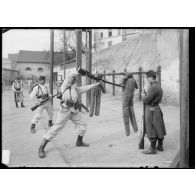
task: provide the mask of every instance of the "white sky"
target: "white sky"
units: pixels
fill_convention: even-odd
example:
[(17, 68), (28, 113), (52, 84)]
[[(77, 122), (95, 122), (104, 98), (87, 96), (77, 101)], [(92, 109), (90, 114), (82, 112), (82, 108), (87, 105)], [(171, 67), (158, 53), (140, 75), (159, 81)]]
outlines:
[(8, 57), (8, 53), (18, 53), (20, 49), (21, 50), (27, 50), (38, 51), (49, 50), (50, 48), (50, 30), (48, 29), (34, 29), (30, 30), (26, 29), (27, 30), (19, 29), (13, 29), (15, 30), (10, 30), (5, 33), (3, 33), (2, 40), (2, 54), (3, 58), (7, 58)]

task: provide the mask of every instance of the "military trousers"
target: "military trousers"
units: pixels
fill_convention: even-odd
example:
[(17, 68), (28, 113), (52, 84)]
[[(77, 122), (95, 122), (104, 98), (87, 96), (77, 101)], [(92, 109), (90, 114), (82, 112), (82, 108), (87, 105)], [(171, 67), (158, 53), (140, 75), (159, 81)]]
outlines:
[(16, 101), (19, 102), (23, 103), (24, 101), (24, 99), (23, 92), (14, 92), (14, 96)]
[(82, 114), (79, 112), (75, 113), (71, 112), (68, 108), (62, 107), (59, 112), (57, 116), (57, 118), (54, 124), (44, 137), (44, 139), (48, 140), (49, 141), (55, 137), (65, 126), (70, 119), (75, 125), (75, 128), (78, 133), (78, 135), (83, 136), (84, 136), (85, 133), (87, 129), (87, 124), (83, 119)]
[(43, 111), (44, 110), (46, 110), (48, 114), (49, 118), (49, 120), (52, 120), (53, 116), (53, 109), (51, 103), (52, 102), (47, 102), (47, 103), (39, 107), (35, 110), (35, 114), (32, 120), (33, 125), (34, 124), (37, 124), (38, 122), (41, 118)]

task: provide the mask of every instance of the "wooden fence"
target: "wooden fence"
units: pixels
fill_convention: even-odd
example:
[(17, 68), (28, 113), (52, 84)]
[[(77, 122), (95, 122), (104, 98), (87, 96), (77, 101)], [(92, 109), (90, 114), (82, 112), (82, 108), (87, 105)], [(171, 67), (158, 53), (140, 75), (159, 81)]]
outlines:
[[(137, 72), (130, 72), (134, 75), (138, 75), (138, 80), (139, 96), (139, 100), (141, 100), (141, 94), (144, 86), (143, 85), (143, 78), (144, 74), (148, 73), (144, 71), (142, 71), (142, 67), (141, 66)], [(115, 76), (120, 76), (118, 75), (124, 76), (127, 71), (126, 70), (125, 68), (123, 72), (116, 73), (114, 69), (112, 72), (113, 73), (106, 73), (104, 70), (103, 73), (100, 73), (103, 75), (103, 79), (106, 80), (106, 78), (111, 76), (112, 78), (112, 83), (114, 83), (115, 85), (116, 81)], [(154, 72), (157, 74), (157, 79), (160, 85), (161, 85), (161, 66), (157, 66), (157, 71)], [(112, 85), (112, 95), (115, 96), (115, 87), (117, 86)], [(106, 83), (104, 83), (104, 87), (106, 90)], [(97, 71), (96, 73), (98, 73)]]

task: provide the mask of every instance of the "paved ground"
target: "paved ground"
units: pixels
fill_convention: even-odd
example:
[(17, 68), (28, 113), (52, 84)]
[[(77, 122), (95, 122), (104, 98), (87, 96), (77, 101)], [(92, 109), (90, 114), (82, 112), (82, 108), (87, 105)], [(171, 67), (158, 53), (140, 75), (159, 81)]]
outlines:
[[(41, 121), (37, 127), (38, 131), (35, 135), (30, 133), (30, 126), (33, 113), (30, 109), (32, 103), (26, 92), (25, 95), (25, 108), (15, 108), (13, 92), (9, 90), (5, 90), (2, 95), (3, 99), (2, 118), (3, 118), (2, 129), (3, 141), (2, 139), (3, 150), (10, 150), (10, 157), (8, 166), (13, 167), (98, 167), (138, 167), (147, 166), (152, 167), (156, 166), (161, 167), (168, 167), (175, 156), (179, 148), (179, 107), (160, 105), (164, 114), (164, 118), (167, 131), (167, 135), (164, 144), (165, 152), (160, 152), (156, 155), (144, 155), (138, 148), (138, 137), (139, 131), (136, 135), (131, 128), (131, 135), (126, 137), (122, 118), (121, 101), (121, 96), (114, 97), (109, 94), (104, 94), (102, 98), (101, 109), (101, 113), (99, 117), (89, 117), (87, 112), (83, 111), (83, 115), (88, 123), (88, 130), (84, 139), (91, 146), (87, 148), (74, 147), (77, 136), (73, 123), (69, 122), (62, 132), (50, 143), (46, 146), (47, 156), (45, 159), (40, 159), (37, 152), (44, 133), (48, 131), (47, 122), (47, 115), (45, 111)], [(140, 102), (135, 102), (134, 106), (139, 130), (141, 129), (142, 103)], [(54, 122), (55, 120), (59, 104), (59, 100), (55, 98), (54, 105)], [(145, 146), (149, 148), (149, 141), (145, 137)], [(85, 100), (84, 95), (82, 100)]]

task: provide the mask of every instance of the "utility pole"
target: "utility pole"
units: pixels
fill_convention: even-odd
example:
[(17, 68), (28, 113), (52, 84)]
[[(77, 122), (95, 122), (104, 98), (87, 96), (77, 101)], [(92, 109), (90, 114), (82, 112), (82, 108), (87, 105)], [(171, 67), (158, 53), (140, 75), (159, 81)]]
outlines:
[[(52, 97), (53, 95), (53, 71), (54, 57), (54, 31), (52, 28), (50, 31), (50, 90)], [(53, 106), (53, 98), (51, 101), (51, 102)]]
[[(90, 30), (92, 29), (88, 30), (89, 34), (89, 46), (87, 54), (87, 68), (86, 66), (87, 72), (88, 70), (91, 74), (92, 70), (92, 30)], [(89, 104), (90, 106), (91, 98), (91, 92), (89, 92), (91, 91), (87, 92), (86, 99), (86, 103), (88, 109)], [(87, 85), (90, 85), (91, 83), (91, 79), (89, 78), (85, 78), (87, 79), (86, 82), (87, 80)]]
[(180, 62), (180, 156), (179, 167), (182, 168), (188, 168), (189, 166), (189, 30), (183, 29), (179, 31), (179, 43), (180, 49), (179, 54)]
[(64, 70), (64, 81), (66, 77), (66, 46), (65, 48), (66, 43), (65, 32), (65, 30), (63, 30), (63, 56)]
[[(80, 66), (81, 69), (82, 65), (82, 48), (81, 50), (82, 42), (82, 31), (81, 29), (77, 29), (76, 32), (76, 57), (77, 71)], [(80, 86), (81, 86), (82, 82), (81, 77), (80, 75), (77, 80), (77, 85)], [(80, 94), (78, 97), (80, 104), (82, 101), (82, 97)]]

